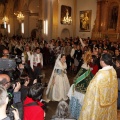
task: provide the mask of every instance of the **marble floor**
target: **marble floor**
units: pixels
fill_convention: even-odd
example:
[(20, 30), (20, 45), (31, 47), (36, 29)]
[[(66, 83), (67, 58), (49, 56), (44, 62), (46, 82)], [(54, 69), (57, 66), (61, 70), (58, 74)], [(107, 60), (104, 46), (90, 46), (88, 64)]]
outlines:
[[(58, 102), (53, 101), (55, 102), (51, 101), (48, 103), (48, 107), (47, 107), (45, 120), (50, 120), (51, 118), (55, 113), (58, 103)], [(50, 78), (52, 71), (53, 67), (51, 66), (46, 66), (48, 67), (44, 67), (43, 72), (45, 73), (45, 77), (42, 81), (44, 84), (44, 82), (48, 82)], [(71, 85), (73, 81), (73, 77), (74, 78), (76, 74), (72, 73), (73, 72), (68, 72), (68, 77)], [(118, 120), (120, 120), (120, 110), (118, 110)], [(47, 100), (45, 94), (44, 92), (44, 95), (43, 99)], [(47, 90), (43, 91), (45, 92)]]

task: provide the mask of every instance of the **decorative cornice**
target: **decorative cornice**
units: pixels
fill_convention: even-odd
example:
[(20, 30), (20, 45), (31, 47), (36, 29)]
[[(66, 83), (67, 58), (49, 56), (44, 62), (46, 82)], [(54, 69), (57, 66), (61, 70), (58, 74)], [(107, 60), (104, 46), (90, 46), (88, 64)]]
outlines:
[(30, 16), (39, 16), (39, 13), (29, 13)]

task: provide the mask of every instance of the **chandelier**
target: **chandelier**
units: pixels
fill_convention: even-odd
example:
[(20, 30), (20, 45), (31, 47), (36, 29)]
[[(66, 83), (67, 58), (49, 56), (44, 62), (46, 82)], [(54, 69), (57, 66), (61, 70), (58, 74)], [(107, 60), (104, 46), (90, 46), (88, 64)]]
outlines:
[(7, 26), (7, 24), (9, 21), (8, 17), (5, 16), (2, 20), (4, 24), (4, 28), (8, 27)]
[(71, 24), (72, 23), (72, 19), (73, 18), (69, 17), (69, 13), (67, 8), (66, 13), (66, 15), (63, 19), (63, 23), (66, 24)]
[(7, 24), (9, 20), (8, 17), (5, 16), (2, 20), (5, 24), (6, 21)]
[(18, 18), (19, 22), (22, 22), (24, 19), (24, 14), (23, 16), (22, 12), (19, 12), (17, 15), (17, 20)]

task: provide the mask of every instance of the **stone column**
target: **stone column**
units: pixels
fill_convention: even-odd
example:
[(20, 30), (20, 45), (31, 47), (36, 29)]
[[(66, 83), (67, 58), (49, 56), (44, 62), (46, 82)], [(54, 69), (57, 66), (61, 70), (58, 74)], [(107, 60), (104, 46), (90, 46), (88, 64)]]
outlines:
[[(43, 0), (43, 5), (42, 3), (43, 7), (42, 6), (43, 10), (42, 14), (43, 13), (42, 17), (43, 15), (43, 31), (44, 31), (44, 21), (47, 20), (48, 8), (48, 0)], [(45, 39), (47, 39), (46, 33), (45, 35), (44, 32), (43, 33), (44, 40)]]
[(95, 25), (94, 32), (100, 32), (100, 23), (101, 11), (101, 1), (98, 1), (97, 4), (97, 9), (96, 16)]
[(23, 24), (24, 22), (24, 33), (23, 37), (30, 37), (29, 32), (29, 11), (24, 11), (23, 14), (25, 16), (24, 19)]
[(15, 34), (15, 24), (14, 20), (16, 16), (12, 15), (11, 15), (9, 19), (10, 29), (10, 33), (8, 33), (9, 37), (10, 37)]
[(14, 34), (16, 35), (20, 35), (21, 33), (20, 22), (18, 21), (16, 15), (13, 19), (14, 25)]
[(120, 2), (119, 4), (119, 8), (118, 11), (119, 9), (118, 13), (118, 17), (116, 30), (117, 33), (120, 33)]
[(48, 31), (47, 40), (53, 39), (52, 38), (52, 31), (53, 27), (52, 29), (53, 25), (53, 14), (52, 5), (52, 1), (50, 0), (48, 0), (48, 11), (47, 12), (49, 13), (47, 13), (48, 27)]
[(101, 19), (100, 30), (101, 32), (105, 32), (107, 29), (108, 23), (107, 19), (108, 21), (108, 2), (106, 1), (102, 1), (101, 4)]
[(43, 0), (39, 0), (39, 20), (42, 20), (43, 18), (43, 7), (42, 9), (43, 5)]
[[(58, 6), (59, 8), (58, 4), (58, 0), (53, 0), (52, 4), (53, 8), (52, 12), (53, 10), (53, 19), (52, 32), (52, 38), (54, 38), (54, 39), (58, 37)], [(52, 16), (51, 15), (51, 17), (52, 17)]]
[(38, 31), (39, 35), (39, 39), (41, 39), (43, 35), (43, 0), (39, 0), (39, 15), (38, 19), (39, 25)]
[(73, 37), (76, 37), (76, 17), (77, 13), (76, 15), (77, 7), (77, 2), (78, 1), (74, 0), (74, 15), (72, 15), (72, 19), (73, 29)]

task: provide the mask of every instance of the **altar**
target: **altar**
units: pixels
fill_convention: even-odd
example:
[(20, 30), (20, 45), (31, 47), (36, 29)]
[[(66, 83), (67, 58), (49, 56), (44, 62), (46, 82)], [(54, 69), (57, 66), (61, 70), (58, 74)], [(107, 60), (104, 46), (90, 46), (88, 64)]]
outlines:
[(120, 39), (120, 10), (119, 8), (120, 4), (120, 0), (97, 0), (97, 13), (95, 22), (92, 32), (92, 38), (93, 40), (102, 39), (106, 39), (106, 38), (110, 40), (111, 41), (119, 41)]

